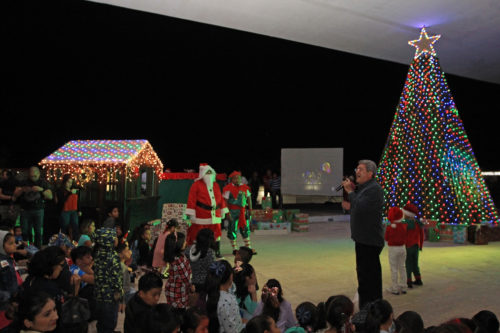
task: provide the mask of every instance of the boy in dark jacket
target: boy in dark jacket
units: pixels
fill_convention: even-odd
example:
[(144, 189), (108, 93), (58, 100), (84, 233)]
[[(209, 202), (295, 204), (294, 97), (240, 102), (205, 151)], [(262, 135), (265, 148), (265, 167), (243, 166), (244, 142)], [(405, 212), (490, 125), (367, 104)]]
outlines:
[(148, 317), (148, 314), (152, 312), (155, 306), (158, 304), (162, 290), (163, 282), (161, 278), (157, 273), (149, 272), (142, 276), (139, 280), (138, 286), (139, 290), (130, 300), (127, 304), (125, 313), (124, 332), (127, 333), (136, 333), (147, 332), (144, 330), (145, 326), (142, 320)]
[(96, 231), (96, 242), (98, 246), (94, 261), (94, 274), (96, 307), (97, 325), (96, 325), (98, 333), (113, 333), (117, 323), (118, 311), (123, 312), (124, 307), (123, 298), (123, 281), (119, 255), (114, 249), (118, 242), (114, 228), (102, 228)]

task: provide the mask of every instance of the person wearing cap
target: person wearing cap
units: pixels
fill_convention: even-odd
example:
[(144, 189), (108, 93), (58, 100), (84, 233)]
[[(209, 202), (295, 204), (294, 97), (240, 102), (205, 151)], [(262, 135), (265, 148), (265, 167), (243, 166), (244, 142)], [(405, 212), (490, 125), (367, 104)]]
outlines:
[(382, 188), (375, 179), (377, 168), (375, 162), (368, 160), (360, 160), (355, 171), (357, 185), (355, 189), (350, 179), (346, 178), (342, 183), (349, 196), (349, 201), (342, 201), (342, 208), (347, 211), (350, 210), (350, 216), (351, 238), (355, 241), (356, 267), (358, 282), (359, 306), (360, 309), (368, 303), (382, 298), (382, 273), (380, 261), (380, 254), (385, 244), (384, 237), (384, 229), (382, 221), (382, 215), (384, 203), (384, 196)]
[(250, 212), (252, 208), (251, 192), (249, 187), (245, 184), (241, 184), (241, 172), (237, 171), (234, 171), (229, 175), (231, 182), (223, 188), (223, 196), (227, 203), (229, 211), (229, 224), (227, 232), (227, 236), (231, 243), (234, 255), (237, 250), (237, 234), (239, 230), (243, 238), (246, 247), (251, 248), (249, 219), (247, 219), (246, 208), (248, 206)]
[[(418, 217), (418, 208), (413, 204), (409, 203), (404, 206), (403, 211), (405, 218), (403, 222), (407, 225), (406, 254), (406, 262), (407, 284), (408, 288), (413, 288), (413, 285), (423, 285), (419, 267), (419, 251), (422, 250), (424, 238), (424, 233), (423, 224)], [(412, 282), (412, 273), (416, 280)]]
[(221, 258), (220, 250), (221, 224), (222, 218), (229, 212), (219, 186), (215, 181), (216, 173), (214, 169), (206, 163), (201, 163), (199, 169), (199, 176), (191, 186), (189, 191), (187, 204), (185, 214), (189, 217), (191, 224), (188, 229), (186, 238), (187, 246), (191, 245), (195, 242), (198, 231), (204, 228), (209, 228), (214, 232), (214, 236), (216, 243), (216, 257)]
[(387, 217), (390, 223), (386, 228), (385, 235), (386, 242), (387, 240), (389, 261), (391, 273), (391, 280), (392, 284), (388, 291), (395, 295), (406, 294), (406, 269), (405, 265), (406, 255), (406, 239), (407, 237), (406, 224), (402, 223), (403, 219), (403, 211), (398, 207), (391, 207), (388, 212), (388, 216)]

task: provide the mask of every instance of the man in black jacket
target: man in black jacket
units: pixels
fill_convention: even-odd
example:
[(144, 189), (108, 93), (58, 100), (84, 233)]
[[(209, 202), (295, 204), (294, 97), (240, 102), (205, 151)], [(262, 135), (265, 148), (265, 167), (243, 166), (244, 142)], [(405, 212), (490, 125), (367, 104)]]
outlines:
[(383, 190), (377, 182), (375, 178), (377, 167), (373, 161), (367, 160), (360, 160), (356, 169), (356, 178), (357, 186), (356, 191), (350, 179), (344, 180), (342, 184), (348, 193), (349, 198), (349, 202), (343, 200), (342, 207), (346, 210), (351, 210), (350, 224), (351, 228), (351, 237), (355, 242), (356, 260), (356, 264), (358, 283), (359, 305), (361, 310), (365, 304), (382, 298), (382, 277), (381, 266), (379, 257), (384, 245), (384, 230), (382, 222), (382, 214), (384, 202)]

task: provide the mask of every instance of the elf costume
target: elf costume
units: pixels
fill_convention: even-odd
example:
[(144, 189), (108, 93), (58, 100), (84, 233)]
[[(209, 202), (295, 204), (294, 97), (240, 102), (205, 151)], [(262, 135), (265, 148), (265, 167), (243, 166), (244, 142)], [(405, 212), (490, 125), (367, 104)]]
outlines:
[(214, 169), (205, 163), (201, 163), (199, 169), (199, 176), (192, 185), (189, 192), (185, 214), (189, 216), (192, 224), (188, 228), (186, 241), (188, 246), (193, 244), (196, 239), (198, 231), (204, 228), (208, 228), (213, 231), (216, 243), (216, 256), (220, 259), (220, 248), (221, 226), (222, 217), (228, 213), (225, 200), (222, 196), (219, 185), (215, 180), (216, 174)]
[(249, 219), (247, 219), (247, 215), (246, 206), (248, 205), (251, 210), (251, 192), (249, 187), (245, 184), (241, 184), (241, 173), (237, 171), (233, 171), (229, 176), (232, 182), (225, 186), (223, 190), (223, 196), (227, 203), (231, 217), (228, 228), (227, 235), (231, 243), (234, 254), (237, 249), (237, 234), (238, 229), (244, 240), (245, 246), (251, 248), (250, 235)]
[[(406, 261), (407, 283), (408, 288), (412, 288), (415, 285), (423, 285), (420, 272), (418, 260), (419, 260), (419, 251), (422, 250), (424, 238), (424, 233), (423, 224), (417, 217), (418, 213), (418, 209), (414, 204), (409, 203), (404, 206), (403, 211), (405, 218), (403, 222), (407, 224), (406, 254), (407, 252)], [(412, 281), (412, 274), (414, 275), (416, 281)]]

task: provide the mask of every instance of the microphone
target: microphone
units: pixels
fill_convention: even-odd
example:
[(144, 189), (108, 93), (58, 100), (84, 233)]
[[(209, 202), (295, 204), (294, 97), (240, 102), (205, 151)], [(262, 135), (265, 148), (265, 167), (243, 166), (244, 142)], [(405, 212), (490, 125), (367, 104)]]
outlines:
[(343, 189), (343, 185), (341, 184), (338, 186), (337, 186), (335, 190), (338, 192), (339, 191)]

